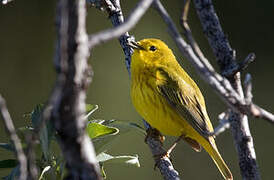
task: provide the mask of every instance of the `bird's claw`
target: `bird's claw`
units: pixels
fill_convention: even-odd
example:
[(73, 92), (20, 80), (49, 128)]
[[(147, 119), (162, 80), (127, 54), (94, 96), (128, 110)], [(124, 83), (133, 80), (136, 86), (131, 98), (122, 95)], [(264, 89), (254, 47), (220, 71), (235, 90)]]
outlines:
[(145, 138), (145, 143), (147, 143), (148, 139), (148, 138), (152, 138), (157, 139), (163, 144), (163, 143), (165, 139), (165, 138), (158, 130), (153, 128), (149, 128), (148, 130), (147, 128), (147, 134)]
[(154, 170), (156, 170), (156, 166), (157, 168), (161, 160), (165, 158), (169, 158), (170, 160), (171, 161), (172, 161), (170, 157), (170, 153), (167, 151), (164, 152), (159, 154), (157, 154), (153, 155), (155, 162), (154, 166)]

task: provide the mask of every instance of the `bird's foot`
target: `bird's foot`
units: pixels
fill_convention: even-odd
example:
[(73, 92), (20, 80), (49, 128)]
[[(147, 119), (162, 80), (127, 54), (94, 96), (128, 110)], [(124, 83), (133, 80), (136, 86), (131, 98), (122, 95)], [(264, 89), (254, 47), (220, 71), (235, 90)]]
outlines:
[(181, 135), (181, 136), (177, 138), (171, 146), (167, 151), (166, 153), (168, 154), (172, 154), (171, 153), (174, 149), (178, 143), (184, 136), (185, 135)]
[(147, 134), (145, 138), (145, 143), (147, 143), (148, 139), (148, 138), (152, 138), (160, 141), (162, 145), (163, 143), (165, 139), (165, 138), (157, 129), (153, 128), (150, 128), (146, 130)]
[(162, 159), (163, 160), (165, 158), (169, 158), (170, 160), (171, 161), (172, 161), (170, 157), (170, 153), (168, 151), (164, 151), (164, 152), (159, 154), (153, 155), (155, 162), (154, 166), (154, 170), (156, 170), (156, 166), (157, 168), (160, 163)]

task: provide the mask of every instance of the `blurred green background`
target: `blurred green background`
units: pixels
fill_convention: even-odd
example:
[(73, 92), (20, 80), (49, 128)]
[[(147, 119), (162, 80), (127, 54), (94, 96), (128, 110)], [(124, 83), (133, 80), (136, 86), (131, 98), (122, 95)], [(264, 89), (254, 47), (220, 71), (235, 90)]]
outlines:
[[(9, 109), (17, 128), (28, 124), (23, 117), (23, 113), (30, 112), (35, 105), (47, 101), (56, 77), (53, 66), (56, 34), (54, 21), (56, 1), (51, 0), (43, 1), (31, 0), (25, 1), (15, 0), (5, 6), (0, 6), (0, 93), (6, 98)], [(237, 52), (237, 59), (242, 60), (251, 52), (255, 53), (257, 58), (242, 75), (247, 72), (251, 73), (253, 78), (253, 93), (255, 102), (268, 110), (274, 111), (273, 93), (274, 89), (273, 81), (274, 75), (274, 51), (273, 47), (274, 37), (273, 33), (274, 29), (273, 13), (274, 1), (268, 0), (262, 2), (258, 0), (251, 0), (235, 1), (213, 1), (222, 25), (233, 47)], [(87, 103), (98, 104), (100, 109), (95, 113), (96, 118), (111, 119), (117, 119), (131, 121), (142, 125), (141, 119), (131, 104), (129, 92), (130, 82), (124, 63), (124, 56), (121, 48), (117, 40), (112, 40), (93, 49), (89, 61), (95, 73), (93, 81), (88, 90)], [(118, 164), (105, 167), (109, 179), (120, 180), (131, 178), (131, 180), (148, 179), (161, 179), (159, 171), (153, 171), (154, 162), (148, 147), (144, 142), (144, 137), (137, 133), (132, 132), (116, 140), (109, 152), (114, 155), (125, 154), (138, 154), (142, 166), (138, 168)], [(174, 165), (184, 179), (221, 179), (221, 176), (214, 164), (205, 152), (197, 153), (181, 141), (172, 155)], [(273, 141), (274, 135), (273, 126), (263, 120), (250, 118), (250, 127), (253, 138), (262, 179), (273, 179), (273, 155), (274, 145)], [(150, 9), (131, 32), (137, 40), (150, 37), (159, 38), (165, 41), (174, 52), (178, 59), (184, 59), (169, 36), (166, 27), (155, 10)], [(186, 59), (182, 63), (186, 71), (190, 73), (200, 87), (205, 97), (209, 113), (214, 127), (218, 124), (217, 115), (226, 109), (223, 103), (207, 84), (200, 79), (194, 69)], [(230, 131), (229, 130), (217, 137), (217, 142), (220, 152), (232, 171), (235, 179), (241, 179), (235, 150)], [(106, 13), (97, 10), (89, 6), (87, 21), (87, 29), (89, 33), (94, 33), (112, 26)], [(212, 53), (202, 33), (200, 24), (192, 5), (189, 22), (195, 37), (207, 58), (217, 67)], [(163, 2), (171, 16), (179, 27), (179, 17), (181, 13), (182, 1), (176, 0)], [(121, 4), (126, 17), (137, 2), (122, 0)], [(5, 133), (3, 124), (0, 122), (0, 142), (7, 142), (8, 138)], [(13, 156), (0, 149), (0, 160)], [(166, 143), (166, 147), (175, 139), (168, 136)], [(9, 170), (0, 170), (0, 177), (7, 174)]]

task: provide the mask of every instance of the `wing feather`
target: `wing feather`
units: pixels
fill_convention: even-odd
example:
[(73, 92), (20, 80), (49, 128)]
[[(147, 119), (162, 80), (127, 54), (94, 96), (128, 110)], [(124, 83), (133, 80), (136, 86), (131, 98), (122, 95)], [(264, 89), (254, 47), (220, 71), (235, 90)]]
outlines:
[(156, 83), (159, 92), (176, 111), (186, 120), (191, 124), (193, 128), (197, 131), (204, 137), (208, 140), (208, 135), (213, 129), (208, 117), (205, 107), (204, 99), (199, 89), (195, 83), (190, 78), (186, 73), (182, 74), (186, 80), (182, 79), (179, 74), (173, 74), (167, 73), (166, 69), (160, 68), (156, 72), (157, 78)]

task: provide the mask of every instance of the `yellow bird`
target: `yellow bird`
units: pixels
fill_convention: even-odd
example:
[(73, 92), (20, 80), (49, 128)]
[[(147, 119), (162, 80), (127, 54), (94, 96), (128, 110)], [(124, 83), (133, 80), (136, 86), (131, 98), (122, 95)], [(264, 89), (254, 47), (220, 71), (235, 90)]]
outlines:
[(221, 173), (226, 180), (233, 180), (232, 174), (219, 153), (213, 137), (208, 135), (214, 130), (207, 113), (204, 98), (197, 85), (178, 63), (172, 52), (165, 43), (158, 39), (144, 39), (138, 42), (129, 42), (129, 45), (135, 50), (132, 56), (131, 71), (132, 76), (131, 81), (131, 99), (137, 111), (150, 125), (166, 135), (181, 137), (196, 151), (201, 151), (201, 146), (206, 150), (213, 160)]

